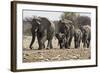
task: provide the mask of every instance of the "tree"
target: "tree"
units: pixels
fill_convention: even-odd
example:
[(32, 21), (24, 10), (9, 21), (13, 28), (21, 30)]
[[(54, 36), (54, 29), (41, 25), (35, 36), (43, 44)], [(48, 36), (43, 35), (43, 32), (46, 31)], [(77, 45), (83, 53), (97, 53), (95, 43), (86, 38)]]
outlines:
[(91, 20), (89, 16), (81, 16), (80, 13), (72, 12), (64, 12), (61, 16), (61, 20), (68, 19), (66, 20), (71, 20), (75, 28), (78, 28), (81, 24), (81, 26), (86, 25), (90, 25), (91, 27)]
[(86, 16), (81, 16), (77, 18), (78, 22), (78, 24), (83, 25), (81, 26), (86, 25), (90, 25), (91, 27), (91, 21), (90, 17)]
[(81, 15), (79, 13), (71, 12), (64, 12), (61, 16), (61, 20), (65, 20), (66, 19), (72, 21), (72, 23), (75, 27), (79, 27), (78, 26), (77, 22), (78, 24), (77, 18)]

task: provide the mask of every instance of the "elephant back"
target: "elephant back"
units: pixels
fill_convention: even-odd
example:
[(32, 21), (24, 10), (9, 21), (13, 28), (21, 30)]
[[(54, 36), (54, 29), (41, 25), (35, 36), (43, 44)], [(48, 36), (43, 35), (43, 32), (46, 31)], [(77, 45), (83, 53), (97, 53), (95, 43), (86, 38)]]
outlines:
[[(49, 30), (51, 34), (53, 31), (54, 33), (55, 27), (54, 23), (47, 18), (45, 17), (40, 17), (41, 21), (41, 27), (45, 27), (43, 28), (46, 29), (49, 34)], [(52, 32), (51, 33), (51, 31), (52, 31)]]
[(52, 25), (51, 24), (50, 20), (48, 20), (48, 19), (44, 17), (40, 17), (41, 23), (41, 25), (46, 27), (46, 28)]

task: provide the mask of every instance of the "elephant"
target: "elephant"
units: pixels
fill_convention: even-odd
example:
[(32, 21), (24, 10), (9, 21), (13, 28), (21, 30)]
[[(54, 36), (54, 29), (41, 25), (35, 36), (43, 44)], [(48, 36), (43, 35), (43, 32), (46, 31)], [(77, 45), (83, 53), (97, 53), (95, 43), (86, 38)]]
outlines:
[(70, 48), (73, 36), (74, 36), (74, 27), (72, 23), (72, 21), (65, 19), (67, 20), (60, 20), (58, 23), (59, 27), (58, 31), (59, 29), (58, 33), (64, 33), (66, 37), (65, 48)]
[(32, 34), (32, 40), (30, 45), (30, 49), (33, 43), (34, 43), (35, 37), (36, 36), (35, 33), (37, 33), (37, 38), (39, 46), (39, 50), (45, 48), (45, 43), (47, 39), (48, 41), (47, 48), (50, 49), (48, 48), (53, 48), (52, 44), (52, 40), (54, 35), (54, 32), (55, 28), (53, 23), (45, 17), (40, 17), (36, 18), (33, 18), (32, 23), (33, 27), (32, 25), (32, 32), (31, 30)]
[(85, 48), (89, 48), (91, 39), (91, 27), (88, 25), (83, 25), (85, 26), (81, 26), (80, 28), (82, 32), (83, 35), (82, 38), (83, 47)]
[(56, 36), (58, 40), (60, 47), (60, 49), (65, 48), (66, 39), (66, 35), (63, 33), (60, 33), (56, 34)]
[(75, 48), (79, 48), (80, 46), (80, 44), (82, 40), (82, 33), (80, 29), (78, 28), (77, 27), (74, 31), (74, 38)]

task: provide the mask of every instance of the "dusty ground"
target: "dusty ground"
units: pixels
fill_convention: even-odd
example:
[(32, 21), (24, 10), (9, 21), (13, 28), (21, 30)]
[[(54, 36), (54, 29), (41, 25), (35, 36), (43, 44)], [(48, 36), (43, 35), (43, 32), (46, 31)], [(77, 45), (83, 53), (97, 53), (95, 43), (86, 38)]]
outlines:
[[(56, 38), (53, 39), (53, 48), (48, 50), (44, 49), (42, 50), (38, 50), (38, 44), (36, 43), (38, 43), (36, 39), (35, 42), (33, 45), (33, 49), (31, 50), (29, 49), (29, 45), (31, 41), (31, 36), (24, 36), (23, 39), (23, 62), (36, 62), (51, 61), (56, 61), (69, 60), (73, 60), (86, 59), (90, 59), (91, 57), (91, 51), (90, 53), (91, 49), (89, 48), (82, 48), (82, 44), (81, 43), (81, 48), (79, 48), (75, 49), (74, 46), (74, 42), (71, 43), (72, 47), (71, 45), (71, 49), (60, 49), (57, 43), (58, 42)], [(47, 42), (49, 41), (46, 41), (45, 45), (47, 45)]]

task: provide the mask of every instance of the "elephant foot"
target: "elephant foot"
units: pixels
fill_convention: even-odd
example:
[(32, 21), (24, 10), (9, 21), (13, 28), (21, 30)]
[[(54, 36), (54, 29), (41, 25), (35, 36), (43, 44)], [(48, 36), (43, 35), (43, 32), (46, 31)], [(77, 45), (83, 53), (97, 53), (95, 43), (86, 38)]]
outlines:
[(64, 48), (59, 48), (62, 49), (66, 49)]
[(87, 48), (89, 48), (89, 45), (87, 45)]
[(38, 50), (42, 50), (42, 47), (38, 47)]
[(38, 50), (43, 50), (39, 48), (38, 48)]
[(38, 48), (38, 50), (42, 50), (42, 48)]
[(66, 49), (70, 49), (70, 47), (65, 47)]
[(71, 48), (66, 48), (69, 49)]
[(74, 49), (80, 49), (78, 47)]
[(65, 49), (65, 47), (60, 47), (60, 49)]
[(32, 47), (28, 47), (32, 50), (34, 48)]
[(46, 48), (47, 50), (51, 48), (49, 47)]

